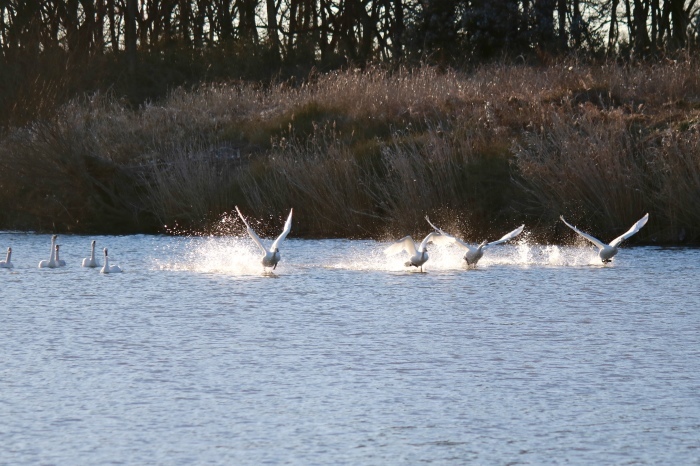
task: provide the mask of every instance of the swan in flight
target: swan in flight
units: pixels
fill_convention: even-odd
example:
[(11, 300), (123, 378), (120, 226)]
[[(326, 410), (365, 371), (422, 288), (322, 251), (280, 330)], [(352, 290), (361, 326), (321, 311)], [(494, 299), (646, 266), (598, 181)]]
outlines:
[(476, 265), (483, 255), (483, 251), (488, 247), (506, 242), (518, 236), (524, 230), (524, 224), (495, 241), (490, 242), (484, 241), (475, 247), (457, 238), (446, 233), (431, 222), (427, 216), (425, 218), (427, 221), (442, 237), (435, 242), (439, 244), (446, 244), (455, 242), (467, 251), (464, 258), (468, 266), (475, 267)]
[(40, 268), (56, 268), (57, 266), (55, 259), (55, 243), (58, 235), (53, 235), (51, 241), (51, 245), (50, 256), (49, 260), (41, 260), (38, 266)]
[(56, 266), (59, 267), (64, 267), (66, 264), (64, 260), (59, 259), (59, 251), (60, 245), (56, 245), (55, 248), (55, 258)]
[(91, 253), (89, 258), (84, 258), (82, 262), (82, 267), (87, 267), (94, 268), (99, 267), (99, 265), (96, 260), (95, 257), (95, 250), (96, 242), (94, 239), (91, 243)]
[(560, 218), (566, 225), (578, 234), (592, 243), (599, 249), (598, 255), (603, 263), (611, 262), (612, 258), (617, 254), (619, 245), (626, 239), (637, 233), (647, 222), (650, 215), (647, 213), (639, 220), (626, 232), (612, 241), (608, 244), (606, 244), (594, 237), (579, 230), (575, 227), (567, 222), (561, 215)]
[(5, 261), (0, 261), (0, 268), (13, 268), (14, 266), (11, 261), (11, 257), (12, 251), (11, 247), (8, 247), (7, 252), (7, 256)]
[(418, 248), (410, 235), (403, 238), (395, 242), (384, 250), (385, 254), (390, 255), (396, 254), (405, 251), (410, 255), (410, 259), (405, 264), (406, 267), (412, 266), (415, 267), (419, 267), (421, 272), (423, 272), (422, 266), (429, 258), (429, 256), (426, 248), (428, 243), (433, 241), (433, 238), (439, 237), (441, 233), (435, 232), (431, 232), (423, 239)]
[(120, 273), (123, 271), (122, 270), (119, 266), (115, 265), (110, 265), (109, 263), (108, 252), (107, 248), (103, 248), (104, 254), (104, 265), (101, 270), (100, 272), (104, 274), (113, 273)]
[(260, 238), (250, 226), (237, 206), (235, 208), (246, 227), (249, 235), (262, 251), (263, 255), (261, 262), (264, 268), (271, 267), (274, 271), (281, 257), (279, 250), (279, 246), (291, 230), (293, 209), (292, 208), (286, 221), (282, 232), (272, 244), (269, 249), (264, 246)]

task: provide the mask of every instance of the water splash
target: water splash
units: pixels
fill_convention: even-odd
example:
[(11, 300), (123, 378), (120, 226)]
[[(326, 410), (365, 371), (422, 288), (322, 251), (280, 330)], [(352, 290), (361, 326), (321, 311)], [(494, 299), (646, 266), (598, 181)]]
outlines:
[(222, 273), (234, 275), (259, 275), (264, 271), (260, 262), (260, 253), (250, 242), (248, 238), (238, 237), (219, 237), (211, 236), (206, 238), (194, 237), (183, 238), (178, 242), (167, 247), (155, 261), (155, 267), (160, 270), (191, 271), (206, 273)]
[[(158, 270), (191, 271), (205, 273), (218, 273), (243, 276), (248, 275), (260, 276), (263, 272), (259, 251), (247, 236), (193, 236), (178, 238), (155, 254), (154, 268)], [(407, 266), (408, 253), (386, 256), (383, 250), (391, 243), (367, 240), (293, 240), (286, 242), (278, 270), (318, 268), (360, 271), (376, 271), (410, 273), (421, 272), (419, 268)], [(555, 267), (578, 266), (602, 266), (595, 249), (588, 247), (529, 244), (526, 237), (514, 244), (497, 245), (487, 248), (477, 267), (481, 269), (502, 266), (528, 267), (535, 266)], [(428, 250), (430, 257), (423, 267), (424, 272), (469, 270), (464, 258), (464, 250), (456, 245), (429, 245)]]

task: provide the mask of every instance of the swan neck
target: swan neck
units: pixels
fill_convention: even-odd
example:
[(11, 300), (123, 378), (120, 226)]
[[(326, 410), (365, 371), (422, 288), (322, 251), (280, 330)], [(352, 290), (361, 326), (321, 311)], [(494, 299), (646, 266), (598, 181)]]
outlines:
[(10, 248), (8, 248), (6, 260), (6, 263), (9, 264), (11, 260), (11, 256), (12, 252)]
[(55, 237), (52, 237), (51, 246), (51, 252), (50, 256), (49, 263), (52, 264), (55, 262), (56, 254), (55, 241), (56, 241)]

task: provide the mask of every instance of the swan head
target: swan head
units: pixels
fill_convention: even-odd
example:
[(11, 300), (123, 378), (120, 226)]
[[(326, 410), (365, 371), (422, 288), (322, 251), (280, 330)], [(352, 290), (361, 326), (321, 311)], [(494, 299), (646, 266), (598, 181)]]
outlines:
[(104, 255), (106, 256), (108, 255), (108, 251), (107, 248), (103, 248)]
[(94, 248), (96, 244), (96, 241), (94, 240), (91, 241), (91, 246)]

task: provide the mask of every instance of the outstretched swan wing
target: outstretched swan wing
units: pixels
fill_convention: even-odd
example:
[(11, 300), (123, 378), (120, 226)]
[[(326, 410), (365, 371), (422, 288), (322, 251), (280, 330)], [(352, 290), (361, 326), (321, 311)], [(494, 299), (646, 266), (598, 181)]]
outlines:
[(425, 218), (428, 223), (439, 233), (439, 236), (436, 236), (431, 239), (432, 242), (438, 245), (446, 245), (456, 243), (467, 250), (471, 250), (470, 246), (461, 240), (453, 236), (448, 234), (436, 226), (431, 222), (427, 216)]
[(241, 219), (244, 223), (247, 229), (249, 235), (259, 247), (263, 253), (267, 253), (268, 251), (262, 243), (261, 239), (259, 237), (256, 233), (250, 226), (236, 205), (236, 209)]
[(441, 233), (435, 231), (428, 234), (423, 240), (420, 245), (418, 249), (420, 251), (425, 251), (428, 243), (432, 242), (438, 244), (448, 244), (454, 241), (454, 237), (448, 238), (443, 237)]
[(407, 252), (412, 256), (416, 254), (417, 252), (415, 244), (411, 236), (406, 236), (391, 245), (384, 250), (385, 254), (390, 255), (396, 254), (401, 252), (405, 250)]
[(272, 244), (270, 250), (273, 251), (279, 246), (286, 237), (291, 230), (292, 222), (292, 217), (293, 209), (290, 209), (289, 215), (285, 223), (283, 231)]
[(524, 227), (524, 223), (523, 225), (508, 233), (498, 240), (491, 242), (490, 242), (486, 245), (489, 246), (500, 244), (508, 241), (514, 238), (519, 235), (523, 231)]
[(609, 245), (613, 247), (617, 247), (621, 242), (635, 234), (647, 223), (649, 217), (648, 213), (635, 223), (627, 232), (620, 236), (614, 239)]
[(581, 231), (567, 222), (561, 215), (560, 219), (570, 228), (578, 234), (586, 239), (592, 243), (600, 249), (604, 249), (607, 245), (602, 242), (596, 238)]

